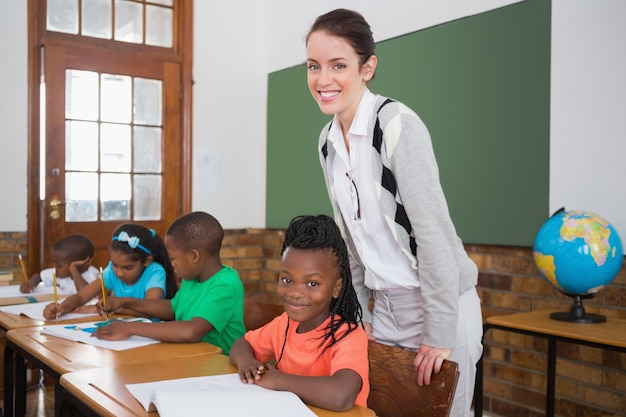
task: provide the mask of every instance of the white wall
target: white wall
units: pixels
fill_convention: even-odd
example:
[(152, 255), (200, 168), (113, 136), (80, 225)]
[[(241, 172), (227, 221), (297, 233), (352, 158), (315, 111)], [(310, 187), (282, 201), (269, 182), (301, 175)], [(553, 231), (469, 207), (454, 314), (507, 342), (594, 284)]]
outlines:
[(2, 11), (0, 15), (0, 56), (4, 57), (0, 68), (0, 192), (2, 204), (0, 204), (0, 231), (26, 231), (27, 183), (27, 23), (27, 2), (23, 1), (2, 2)]
[(550, 213), (564, 206), (567, 210), (578, 209), (595, 212), (614, 224), (626, 246), (626, 126), (624, 120), (626, 113), (626, 2), (622, 0), (553, 0), (552, 33), (552, 48), (550, 162)]
[[(387, 0), (382, 6), (380, 0), (320, 0), (316, 3), (288, 0), (267, 0), (260, 2), (237, 0), (218, 3), (202, 0), (195, 2), (194, 36), (193, 147), (198, 159), (222, 161), (213, 172), (202, 166), (194, 167), (193, 209), (210, 211), (228, 228), (265, 227), (265, 181), (267, 73), (304, 62), (304, 37), (316, 16), (337, 7), (353, 8), (363, 13), (370, 23), (377, 41), (514, 3), (520, 0)], [(618, 226), (622, 238), (626, 240), (626, 194), (624, 186), (626, 164), (621, 162), (626, 154), (626, 128), (619, 120), (626, 112), (626, 49), (623, 41), (626, 37), (626, 4), (623, 0), (553, 0), (550, 212), (562, 206), (596, 211)], [(26, 231), (26, 136), (27, 132), (26, 41), (26, 1), (4, 2), (0, 20), (0, 55), (8, 58), (0, 68), (0, 188), (4, 197), (0, 208), (0, 231)]]

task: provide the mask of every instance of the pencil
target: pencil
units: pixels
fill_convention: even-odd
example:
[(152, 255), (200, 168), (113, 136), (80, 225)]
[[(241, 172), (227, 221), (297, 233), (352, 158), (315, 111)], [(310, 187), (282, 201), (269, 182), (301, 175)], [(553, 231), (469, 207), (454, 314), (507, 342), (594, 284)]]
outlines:
[(56, 269), (54, 269), (53, 272), (53, 293), (54, 301), (55, 305), (58, 305), (58, 299), (57, 284), (57, 280)]
[(25, 265), (22, 258), (21, 254), (18, 254), (19, 261), (21, 266), (22, 273), (25, 281), (29, 283), (29, 279)]
[[(106, 291), (104, 283), (103, 272), (102, 267), (100, 267), (100, 275), (102, 294), (103, 304), (105, 307), (107, 303), (106, 296)], [(105, 313), (105, 317), (107, 321), (108, 319), (108, 313)]]

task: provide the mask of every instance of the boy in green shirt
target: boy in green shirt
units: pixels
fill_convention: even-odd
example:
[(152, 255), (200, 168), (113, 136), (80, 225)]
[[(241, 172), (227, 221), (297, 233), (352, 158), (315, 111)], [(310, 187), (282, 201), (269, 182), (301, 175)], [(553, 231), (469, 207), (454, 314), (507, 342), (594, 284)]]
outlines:
[(181, 279), (180, 288), (172, 300), (152, 300), (110, 297), (105, 305), (101, 299), (96, 306), (101, 314), (112, 313), (124, 308), (130, 308), (147, 317), (154, 317), (165, 321), (154, 323), (128, 322), (112, 322), (108, 325), (99, 327), (92, 336), (108, 340), (123, 340), (135, 335), (151, 338), (167, 342), (196, 342), (201, 340), (220, 346), (227, 356), (233, 342), (245, 333), (243, 318), (243, 306), (244, 294), (243, 285), (236, 270), (222, 264), (219, 254), (224, 234), (222, 227), (214, 217), (205, 212), (194, 212), (176, 219), (169, 228), (165, 237), (165, 245), (176, 273)]

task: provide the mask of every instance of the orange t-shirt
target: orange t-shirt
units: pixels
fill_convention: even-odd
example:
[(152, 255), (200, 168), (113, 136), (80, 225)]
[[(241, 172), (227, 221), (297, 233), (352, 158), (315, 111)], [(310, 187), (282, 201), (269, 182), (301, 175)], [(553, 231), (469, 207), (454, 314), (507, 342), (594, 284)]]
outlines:
[[(324, 329), (330, 321), (330, 316), (326, 321), (312, 331), (304, 333), (296, 333), (299, 322), (291, 321), (289, 328), (282, 358), (279, 364), (280, 371), (289, 374), (305, 376), (330, 376), (341, 369), (349, 369), (358, 373), (362, 380), (362, 386), (355, 403), (366, 408), (370, 388), (369, 383), (368, 341), (364, 330), (360, 325), (344, 338), (329, 348), (324, 349), (332, 340), (328, 340), (320, 347), (321, 338), (324, 334)], [(262, 362), (268, 362), (279, 358), (285, 337), (288, 318), (287, 313), (283, 313), (268, 324), (258, 329), (250, 331), (245, 334), (245, 339), (252, 347), (258, 360)], [(345, 324), (336, 334), (337, 339), (343, 335), (348, 328)]]

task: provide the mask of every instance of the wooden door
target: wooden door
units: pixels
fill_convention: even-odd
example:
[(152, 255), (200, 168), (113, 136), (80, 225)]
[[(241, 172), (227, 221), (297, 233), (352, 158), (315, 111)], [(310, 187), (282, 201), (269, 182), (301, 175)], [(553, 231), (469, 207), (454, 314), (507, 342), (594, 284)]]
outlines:
[(109, 53), (101, 50), (49, 46), (44, 50), (46, 120), (45, 127), (45, 164), (41, 165), (43, 174), (40, 180), (45, 184), (40, 211), (44, 264), (50, 264), (50, 248), (60, 237), (73, 233), (83, 233), (92, 240), (96, 248), (93, 266), (105, 266), (109, 259), (108, 248), (115, 228), (125, 222), (139, 223), (153, 229), (163, 237), (168, 225), (181, 214), (181, 154), (180, 133), (181, 129), (180, 64), (154, 58), (136, 59), (122, 52)]

